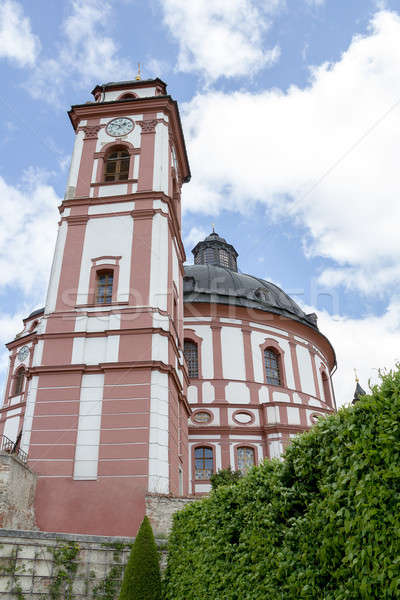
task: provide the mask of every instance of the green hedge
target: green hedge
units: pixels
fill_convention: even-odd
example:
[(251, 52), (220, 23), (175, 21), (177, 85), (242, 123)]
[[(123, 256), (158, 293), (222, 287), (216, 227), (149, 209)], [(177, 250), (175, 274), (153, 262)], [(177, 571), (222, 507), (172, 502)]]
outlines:
[(169, 554), (165, 582), (165, 600), (275, 600), (322, 599), (326, 600), (389, 599), (400, 598), (400, 371), (382, 376), (381, 384), (352, 408), (342, 409), (337, 414), (324, 419), (309, 432), (297, 437), (286, 452), (284, 462), (266, 461), (234, 485), (218, 487), (208, 498), (192, 504), (176, 515), (169, 543)]

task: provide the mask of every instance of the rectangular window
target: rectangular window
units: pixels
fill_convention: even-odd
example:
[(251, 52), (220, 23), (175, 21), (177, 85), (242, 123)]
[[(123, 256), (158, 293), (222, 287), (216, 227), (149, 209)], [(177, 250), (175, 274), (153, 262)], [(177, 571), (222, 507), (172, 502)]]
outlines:
[(206, 447), (200, 447), (195, 449), (195, 480), (209, 480), (213, 472), (213, 452), (212, 448)]
[(113, 271), (102, 271), (97, 274), (96, 299), (96, 303), (103, 304), (110, 304), (112, 301), (113, 277)]

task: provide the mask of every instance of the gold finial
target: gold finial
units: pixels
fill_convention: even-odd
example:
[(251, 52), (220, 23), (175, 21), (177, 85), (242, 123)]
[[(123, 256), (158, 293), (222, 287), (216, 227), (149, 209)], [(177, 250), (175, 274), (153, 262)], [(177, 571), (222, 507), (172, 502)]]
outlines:
[(359, 379), (358, 377), (357, 370), (358, 369), (354, 368), (355, 378), (356, 383), (359, 383)]
[(212, 232), (215, 233), (215, 223), (212, 223)]
[(140, 61), (138, 64), (138, 72), (135, 78), (136, 81), (140, 81), (141, 79), (141, 74)]

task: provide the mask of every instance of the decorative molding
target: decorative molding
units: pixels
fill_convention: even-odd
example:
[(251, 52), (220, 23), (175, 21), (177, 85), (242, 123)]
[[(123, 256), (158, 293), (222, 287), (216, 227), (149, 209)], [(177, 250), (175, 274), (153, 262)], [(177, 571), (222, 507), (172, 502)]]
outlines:
[(78, 131), (84, 131), (85, 135), (85, 136), (84, 140), (91, 139), (97, 139), (98, 137), (98, 132), (106, 126), (103, 124), (101, 125), (90, 125), (82, 126), (78, 128)]
[(159, 121), (159, 119), (150, 119), (148, 120), (139, 121), (137, 122), (141, 127), (141, 132), (142, 134), (146, 134), (155, 133), (155, 128)]

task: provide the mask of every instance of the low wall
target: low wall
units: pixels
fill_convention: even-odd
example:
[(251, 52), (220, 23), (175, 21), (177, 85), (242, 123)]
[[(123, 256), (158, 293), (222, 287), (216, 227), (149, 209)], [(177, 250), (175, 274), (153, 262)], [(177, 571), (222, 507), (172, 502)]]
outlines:
[(117, 599), (124, 569), (134, 538), (130, 538), (81, 535), (0, 529), (0, 600), (57, 599), (63, 600), (94, 599)]
[(14, 455), (0, 451), (0, 527), (11, 529), (35, 529), (34, 503), (37, 475), (32, 471)]

